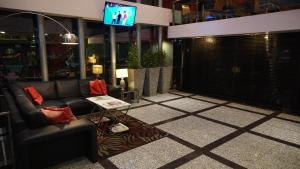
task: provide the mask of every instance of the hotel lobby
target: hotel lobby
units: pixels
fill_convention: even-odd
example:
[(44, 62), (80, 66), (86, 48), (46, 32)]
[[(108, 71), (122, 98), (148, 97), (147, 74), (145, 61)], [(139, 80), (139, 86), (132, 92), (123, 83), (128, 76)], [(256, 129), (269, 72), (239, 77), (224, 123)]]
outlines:
[(42, 0), (0, 0), (0, 169), (168, 169), (178, 168), (183, 169), (249, 168), (258, 169), (300, 169), (300, 50), (298, 41), (300, 37), (300, 2), (296, 0), (103, 0)]

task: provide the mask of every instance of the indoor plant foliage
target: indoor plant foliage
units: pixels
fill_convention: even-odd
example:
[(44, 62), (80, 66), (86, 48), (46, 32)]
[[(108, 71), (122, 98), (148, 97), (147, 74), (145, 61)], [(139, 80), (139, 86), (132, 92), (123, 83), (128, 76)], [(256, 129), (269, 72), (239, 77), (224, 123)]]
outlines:
[(131, 45), (128, 51), (128, 57), (126, 61), (127, 66), (128, 70), (128, 86), (129, 90), (138, 89), (139, 93), (139, 96), (142, 96), (144, 84), (145, 74), (145, 69), (141, 66), (139, 57), (138, 56), (138, 50), (136, 45)]
[(165, 51), (163, 50), (158, 50), (156, 53), (158, 61), (159, 66), (161, 67), (160, 69), (158, 85), (158, 92), (161, 93), (165, 93), (169, 91), (171, 85), (172, 73), (172, 66), (166, 62), (167, 55)]
[(158, 52), (152, 52), (152, 50), (149, 50), (144, 54), (143, 59), (143, 66), (148, 69), (146, 69), (145, 81), (144, 88), (144, 95), (148, 96), (152, 96), (157, 94), (157, 90), (159, 75), (160, 70), (159, 63), (159, 59), (157, 53)]

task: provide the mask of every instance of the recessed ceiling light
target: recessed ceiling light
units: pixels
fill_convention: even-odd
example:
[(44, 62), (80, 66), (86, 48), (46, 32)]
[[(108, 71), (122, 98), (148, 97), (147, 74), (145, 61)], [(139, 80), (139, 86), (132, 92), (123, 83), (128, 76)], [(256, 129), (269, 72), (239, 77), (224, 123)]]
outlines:
[(48, 34), (46, 33), (43, 35), (48, 36)]
[(4, 31), (0, 31), (1, 34), (5, 34), (7, 32)]

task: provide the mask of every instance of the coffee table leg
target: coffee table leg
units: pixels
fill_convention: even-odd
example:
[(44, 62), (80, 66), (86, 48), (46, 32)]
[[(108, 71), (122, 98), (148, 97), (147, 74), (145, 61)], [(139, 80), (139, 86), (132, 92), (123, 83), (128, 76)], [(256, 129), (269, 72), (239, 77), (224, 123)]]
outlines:
[(131, 106), (128, 106), (128, 107), (126, 111), (125, 115), (122, 120), (125, 121), (126, 118), (129, 110), (130, 110)]

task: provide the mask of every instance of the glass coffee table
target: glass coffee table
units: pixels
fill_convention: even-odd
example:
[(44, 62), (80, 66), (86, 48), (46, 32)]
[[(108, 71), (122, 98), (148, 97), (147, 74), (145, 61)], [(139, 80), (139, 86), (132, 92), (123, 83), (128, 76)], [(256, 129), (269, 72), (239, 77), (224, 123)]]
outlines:
[(131, 104), (130, 104), (126, 102), (107, 95), (103, 95), (105, 96), (98, 96), (85, 98), (90, 102), (93, 103), (94, 107), (92, 111), (92, 113), (97, 109), (103, 111), (100, 111), (101, 115), (100, 115), (98, 123), (98, 127), (101, 128), (104, 121), (108, 121), (106, 120), (104, 120), (106, 114), (108, 114), (114, 118), (113, 126), (112, 124), (110, 127), (110, 129), (112, 133), (119, 133), (124, 132), (129, 130), (129, 128), (120, 122), (120, 120), (118, 116), (117, 116), (113, 113), (116, 109), (123, 108), (127, 108), (125, 115), (123, 119), (125, 119), (130, 108)]

